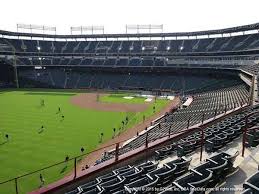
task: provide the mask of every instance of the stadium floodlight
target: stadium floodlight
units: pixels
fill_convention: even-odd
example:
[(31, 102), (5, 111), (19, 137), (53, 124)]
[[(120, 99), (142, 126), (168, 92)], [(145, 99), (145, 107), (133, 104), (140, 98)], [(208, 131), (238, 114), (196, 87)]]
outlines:
[(41, 57), (38, 58), (41, 62), (42, 58)]
[(132, 33), (143, 33), (147, 31), (150, 33), (152, 33), (157, 32), (157, 31), (162, 33), (163, 31), (163, 25), (154, 25), (148, 24), (150, 25), (126, 25), (126, 34), (127, 34), (131, 31), (135, 31)]
[(51, 33), (50, 34), (54, 32), (55, 35), (56, 33), (56, 27), (50, 26), (40, 25), (24, 24), (17, 24), (17, 32), (23, 31), (22, 32), (25, 30), (25, 31), (29, 30), (31, 34), (32, 33), (34, 32), (32, 31), (42, 31), (43, 34), (45, 34), (45, 32)]
[(169, 46), (168, 45), (166, 49), (169, 50), (172, 48)]
[(145, 49), (144, 45), (142, 48), (143, 52)]
[(72, 27), (70, 28), (71, 32), (71, 35), (76, 33), (77, 35), (78, 33), (82, 35), (83, 34), (100, 34), (99, 32), (101, 32), (101, 34), (105, 34), (104, 33), (104, 26), (80, 26), (76, 27)]
[(37, 46), (37, 50), (40, 51), (41, 49), (41, 47), (39, 46)]
[(185, 48), (183, 46), (180, 46), (180, 51), (181, 51)]

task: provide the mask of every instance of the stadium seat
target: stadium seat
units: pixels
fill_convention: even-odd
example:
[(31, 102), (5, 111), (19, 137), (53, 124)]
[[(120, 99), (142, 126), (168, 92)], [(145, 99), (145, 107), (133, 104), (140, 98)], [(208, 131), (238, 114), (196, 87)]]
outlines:
[(259, 172), (257, 172), (251, 176), (247, 179), (243, 185), (243, 187), (246, 189), (244, 190), (250, 189), (251, 193), (254, 194), (259, 193)]
[(154, 180), (151, 176), (150, 178), (148, 175), (131, 183), (125, 185), (125, 188), (128, 193), (133, 193), (137, 192), (142, 193), (155, 193), (155, 190), (154, 190), (156, 186), (158, 181), (158, 177), (157, 176)]

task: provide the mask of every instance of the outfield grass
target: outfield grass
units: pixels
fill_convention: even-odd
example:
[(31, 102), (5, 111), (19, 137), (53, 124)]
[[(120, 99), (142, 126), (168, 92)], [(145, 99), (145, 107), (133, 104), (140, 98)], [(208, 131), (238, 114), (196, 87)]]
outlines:
[[(125, 117), (129, 115), (129, 122), (126, 128), (129, 128), (142, 121), (143, 115), (147, 118), (153, 114), (153, 107), (155, 104), (157, 112), (167, 104), (167, 100), (157, 100), (156, 104), (151, 103), (147, 110), (140, 113), (106, 112), (84, 109), (70, 104), (69, 99), (77, 93), (61, 92), (40, 92), (18, 91), (0, 92), (0, 163), (1, 169), (0, 178), (0, 182), (44, 167), (60, 161), (64, 160), (67, 155), (71, 157), (81, 154), (80, 149), (83, 146), (87, 152), (94, 150), (99, 143), (100, 132), (103, 131), (105, 141), (111, 138), (113, 134), (113, 128), (118, 129)], [(42, 172), (47, 184), (59, 179), (69, 172), (73, 166), (72, 161), (65, 170), (65, 165), (61, 165)], [(20, 179), (18, 183), (20, 193), (25, 193), (34, 189), (38, 188), (40, 183), (39, 178), (39, 172), (28, 177)], [(0, 186), (0, 193), (9, 194), (15, 193), (15, 189), (12, 182)], [(113, 95), (110, 97), (115, 102), (121, 98)], [(40, 106), (40, 99), (44, 99), (45, 103), (44, 107)], [(9, 134), (9, 141), (6, 143), (5, 134)], [(61, 107), (61, 113), (58, 113), (58, 107)], [(62, 122), (61, 115), (66, 116)], [(43, 132), (39, 129), (44, 126)]]

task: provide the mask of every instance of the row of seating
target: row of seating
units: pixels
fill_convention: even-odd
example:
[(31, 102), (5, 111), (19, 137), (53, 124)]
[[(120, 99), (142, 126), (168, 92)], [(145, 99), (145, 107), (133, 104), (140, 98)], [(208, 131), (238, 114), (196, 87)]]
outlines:
[(206, 38), (202, 39), (173, 40), (146, 40), (110, 41), (57, 41), (35, 40), (11, 39), (1, 38), (0, 41), (0, 50), (7, 51), (5, 50), (12, 51), (14, 47), (17, 52), (52, 53), (119, 53), (138, 53), (177, 52), (202, 52), (235, 51), (243, 50), (254, 49), (258, 48), (259, 44), (258, 37), (258, 33), (254, 34), (242, 35), (237, 36), (229, 37)]
[(215, 187), (221, 183), (225, 181), (225, 179), (230, 173), (234, 171), (234, 169), (233, 165), (236, 158), (239, 153), (237, 151), (234, 155), (230, 155), (223, 152), (215, 155), (206, 160), (207, 161), (203, 163), (193, 169), (190, 170), (190, 172), (181, 177), (177, 179), (172, 183), (172, 187), (165, 189), (166, 190), (162, 192), (159, 194), (176, 193), (181, 193), (188, 194), (193, 193), (191, 194), (198, 193), (205, 193), (206, 189)]
[[(67, 194), (90, 194), (105, 193), (122, 194), (131, 193), (135, 194), (144, 193), (190, 193), (198, 189), (212, 188), (222, 183), (229, 174), (235, 170), (233, 166), (235, 160), (238, 154), (238, 152), (232, 155), (222, 152), (224, 153), (219, 153), (209, 158), (204, 162), (197, 166), (191, 169), (189, 169), (191, 158), (187, 159), (182, 157), (168, 162), (159, 167), (158, 166), (158, 162), (153, 162), (149, 161), (135, 166), (125, 166), (114, 170), (109, 173), (100, 176), (79, 186), (73, 190), (66, 193)], [(197, 194), (201, 192), (193, 192)]]
[(104, 175), (98, 177), (91, 181), (79, 186), (75, 189), (66, 193), (67, 194), (85, 194), (108, 193), (114, 193), (118, 194), (123, 193), (137, 193), (137, 186), (143, 189), (150, 187), (161, 186), (161, 187), (165, 186), (171, 182), (176, 178), (187, 172), (191, 159), (187, 160), (183, 158), (180, 158), (169, 162), (158, 168), (158, 162), (153, 162), (149, 161), (133, 166), (128, 165), (114, 170)]
[[(183, 129), (187, 129), (188, 121), (190, 126), (200, 123), (204, 116), (204, 120), (212, 118), (217, 114), (224, 113), (225, 110), (230, 110), (237, 106), (241, 106), (242, 102), (246, 104), (248, 94), (246, 90), (243, 86), (232, 86), (234, 87), (226, 88), (222, 89), (211, 92), (205, 92), (194, 96), (194, 100), (189, 107), (177, 110), (176, 112), (167, 114), (164, 118), (160, 119), (158, 124), (157, 124), (146, 133), (140, 135), (127, 144), (120, 148), (119, 154), (124, 154), (141, 146), (145, 144), (147, 138), (149, 143), (150, 142), (154, 141), (171, 133), (175, 133), (179, 132)], [(116, 151), (111, 151), (106, 154), (100, 161), (105, 161), (114, 157)], [(189, 147), (193, 148), (193, 143), (199, 144), (199, 141), (191, 141)], [(226, 104), (229, 106), (222, 106), (222, 104)], [(205, 133), (208, 137), (209, 133)], [(185, 150), (188, 148), (184, 148)], [(171, 147), (175, 148), (174, 146)]]
[(257, 125), (250, 128), (249, 129), (247, 132), (246, 137), (246, 146), (251, 147), (255, 147), (259, 145), (259, 130), (258, 123)]
[(49, 87), (56, 88), (87, 88), (110, 89), (136, 89), (155, 90), (153, 89), (180, 91), (184, 89), (185, 93), (194, 92), (198, 89), (200, 92), (204, 87), (204, 91), (210, 90), (209, 86), (213, 85), (215, 87), (220, 88), (223, 84), (230, 83), (230, 85), (234, 85), (242, 82), (233, 80), (231, 80), (226, 78), (216, 79), (212, 77), (204, 76), (188, 76), (164, 74), (162, 77), (160, 74), (153, 73), (151, 74), (127, 73), (121, 74), (98, 72), (95, 73), (91, 72), (83, 72), (71, 71), (63, 69), (50, 69), (44, 70), (26, 69), (22, 69), (18, 71), (19, 79), (28, 79), (40, 84), (45, 85)]
[[(204, 137), (205, 149), (208, 153), (217, 151), (228, 144), (235, 139), (239, 137), (242, 133), (242, 131), (245, 126), (245, 118), (248, 114), (257, 109), (257, 107), (253, 107), (255, 108), (248, 109), (242, 112), (243, 113), (236, 114), (221, 121), (211, 126), (204, 129)], [(172, 144), (166, 146), (156, 151), (156, 161), (166, 157), (176, 152), (178, 156), (184, 156), (190, 154), (194, 151), (201, 146), (201, 131), (198, 131), (183, 138)], [(258, 115), (249, 117), (248, 122), (248, 127), (252, 127), (252, 126), (256, 125), (259, 119)]]

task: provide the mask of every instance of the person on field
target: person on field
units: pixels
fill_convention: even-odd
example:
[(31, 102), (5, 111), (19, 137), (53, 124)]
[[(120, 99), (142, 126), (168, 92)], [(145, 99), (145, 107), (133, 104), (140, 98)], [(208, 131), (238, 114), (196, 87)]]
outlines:
[(44, 130), (44, 126), (42, 125), (38, 132), (38, 133), (42, 133)]
[(117, 128), (113, 128), (113, 134), (112, 138), (114, 138), (115, 137), (116, 129)]
[(62, 108), (58, 107), (58, 110), (56, 114), (57, 114), (61, 113), (61, 109)]
[(85, 149), (82, 147), (81, 150), (82, 155)]
[(100, 98), (99, 93), (97, 93), (96, 97), (96, 101), (99, 102)]
[(9, 135), (7, 133), (5, 136), (7, 143), (9, 140)]
[(39, 179), (40, 177), (40, 186), (38, 187), (43, 187), (44, 183), (45, 185), (45, 180), (42, 175), (41, 173)]
[(44, 99), (41, 99), (41, 106), (45, 106), (45, 102)]
[(68, 154), (65, 158), (65, 167), (69, 166), (68, 165), (69, 158)]

